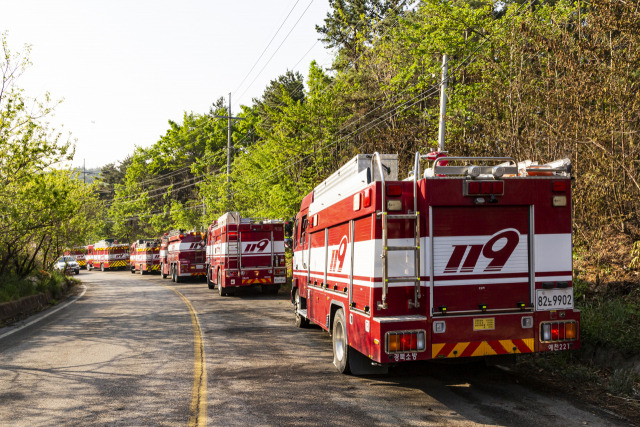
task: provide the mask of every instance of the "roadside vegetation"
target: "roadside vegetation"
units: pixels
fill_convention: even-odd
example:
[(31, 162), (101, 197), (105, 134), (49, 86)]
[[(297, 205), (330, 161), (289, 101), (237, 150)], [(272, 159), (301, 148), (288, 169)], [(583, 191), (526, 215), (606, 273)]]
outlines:
[(25, 278), (21, 278), (17, 276), (0, 276), (0, 303), (12, 301), (25, 297), (41, 293), (46, 293), (51, 296), (52, 301), (58, 300), (68, 288), (79, 282), (77, 279), (63, 274), (57, 271), (49, 272), (41, 271)]
[(593, 375), (620, 393), (638, 396), (638, 373), (610, 370), (598, 355), (614, 350), (627, 357), (640, 355), (640, 277), (640, 11), (640, 1), (591, 0), (538, 2), (512, 1), (499, 2), (423, 0), (409, 10), (403, 0), (330, 0), (333, 9), (317, 29), (325, 45), (336, 53), (330, 69), (312, 63), (306, 76), (283, 69), (249, 106), (243, 106), (232, 129), (233, 161), (229, 183), (226, 174), (227, 121), (215, 117), (227, 114), (224, 98), (215, 99), (207, 112), (185, 112), (181, 123), (170, 121), (166, 133), (151, 147), (138, 147), (121, 163), (106, 165), (91, 185), (79, 184), (73, 171), (59, 168), (74, 155), (72, 143), (43, 124), (56, 103), (26, 99), (14, 82), (28, 62), (28, 51), (12, 57), (3, 38), (3, 82), (0, 98), (0, 276), (14, 276), (21, 283), (40, 269), (47, 269), (63, 247), (83, 244), (109, 236), (124, 242), (159, 235), (172, 228), (202, 229), (229, 209), (250, 216), (288, 219), (297, 211), (301, 198), (351, 156), (364, 152), (399, 153), (401, 173), (410, 169), (415, 151), (426, 152), (437, 146), (440, 72), (443, 52), (450, 56), (446, 146), (449, 152), (466, 156), (507, 156), (544, 162), (566, 157), (572, 160), (574, 181), (573, 188), (576, 304), (582, 311), (583, 352), (539, 357), (535, 363), (550, 363), (557, 369), (588, 380)]

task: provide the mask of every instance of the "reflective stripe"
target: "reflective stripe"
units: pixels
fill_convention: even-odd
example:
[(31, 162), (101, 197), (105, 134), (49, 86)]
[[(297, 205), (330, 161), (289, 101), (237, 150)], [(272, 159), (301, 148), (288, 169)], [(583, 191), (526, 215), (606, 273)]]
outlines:
[(503, 340), (480, 341), (476, 342), (444, 343), (432, 344), (432, 358), (443, 358), (468, 357), (518, 353), (529, 353), (533, 352), (534, 342), (533, 338), (525, 339)]

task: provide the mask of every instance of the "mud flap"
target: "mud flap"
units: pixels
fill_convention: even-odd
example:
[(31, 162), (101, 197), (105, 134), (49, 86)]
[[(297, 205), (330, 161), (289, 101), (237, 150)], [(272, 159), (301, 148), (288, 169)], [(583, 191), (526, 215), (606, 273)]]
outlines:
[(351, 372), (351, 374), (357, 376), (362, 375), (388, 374), (388, 365), (373, 365), (371, 359), (370, 359), (351, 347), (348, 347), (349, 356), (349, 365)]

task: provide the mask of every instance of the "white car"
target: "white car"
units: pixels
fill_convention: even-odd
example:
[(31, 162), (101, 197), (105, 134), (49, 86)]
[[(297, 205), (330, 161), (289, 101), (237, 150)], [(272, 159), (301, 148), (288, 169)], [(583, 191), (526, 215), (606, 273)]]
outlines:
[(73, 271), (77, 275), (80, 271), (80, 267), (79, 265), (73, 256), (61, 256), (55, 263), (53, 267), (56, 270), (60, 271), (64, 273), (71, 274)]

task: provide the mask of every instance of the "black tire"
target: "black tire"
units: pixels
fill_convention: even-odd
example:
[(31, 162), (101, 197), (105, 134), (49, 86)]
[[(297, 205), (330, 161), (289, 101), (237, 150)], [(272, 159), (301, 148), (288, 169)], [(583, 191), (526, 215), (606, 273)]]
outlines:
[(295, 321), (296, 327), (301, 328), (307, 328), (309, 325), (309, 320), (305, 317), (298, 313), (298, 309), (301, 308), (302, 302), (299, 293), (298, 289), (296, 287), (294, 299)]
[(162, 263), (160, 268), (162, 269), (160, 270), (162, 279), (166, 279), (168, 276), (168, 274), (165, 274), (164, 271), (164, 263)]
[(93, 270), (93, 266), (92, 264), (88, 264), (87, 267), (88, 271), (92, 271)]
[(105, 268), (103, 263), (101, 263), (100, 265), (100, 269), (103, 273), (105, 270)]
[(335, 313), (333, 323), (333, 331), (332, 335), (334, 359), (333, 362), (340, 373), (347, 374), (351, 373), (349, 362), (349, 349), (347, 333), (347, 325), (343, 309), (339, 308)]
[(211, 279), (210, 277), (211, 273), (209, 266), (207, 266), (207, 270), (206, 277), (207, 284), (209, 289), (213, 289), (215, 288), (215, 284), (214, 283)]
[(79, 275), (80, 271), (79, 270), (75, 270), (75, 274), (78, 275)]
[(218, 292), (220, 296), (227, 296), (227, 292), (223, 287), (221, 281), (221, 273), (219, 269), (217, 275), (217, 280)]
[(181, 278), (179, 275), (178, 270), (179, 270), (179, 266), (177, 263), (174, 269), (175, 271), (175, 283), (180, 283), (182, 279)]
[(132, 266), (130, 270), (131, 270), (131, 274), (135, 274), (135, 266)]

